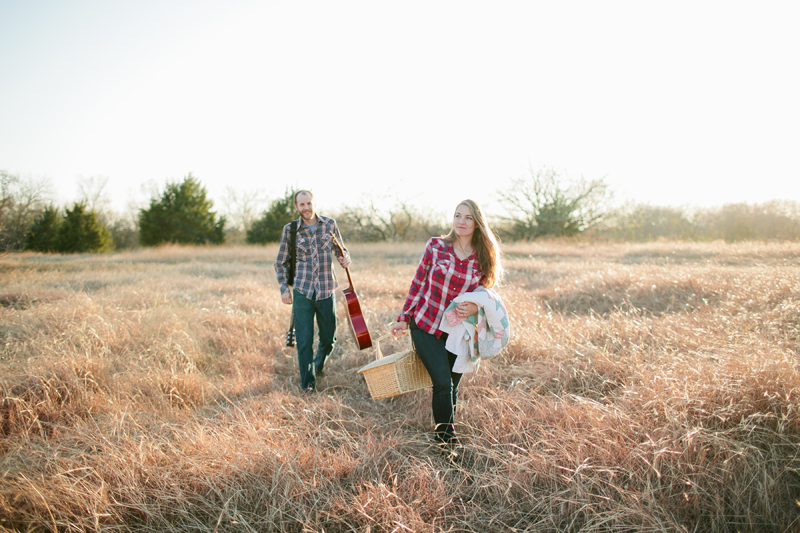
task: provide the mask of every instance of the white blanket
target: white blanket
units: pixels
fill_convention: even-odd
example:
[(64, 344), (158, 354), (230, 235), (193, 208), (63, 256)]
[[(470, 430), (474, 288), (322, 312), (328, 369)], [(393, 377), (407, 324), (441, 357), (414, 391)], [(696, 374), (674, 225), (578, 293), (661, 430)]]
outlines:
[[(463, 373), (472, 372), (479, 364), (481, 358), (490, 358), (495, 356), (508, 344), (510, 336), (510, 327), (507, 311), (498, 294), (490, 289), (480, 287), (475, 291), (463, 294), (454, 299), (446, 309), (439, 328), (448, 334), (446, 348), (457, 356), (452, 372)], [(463, 302), (472, 302), (478, 306), (478, 313), (464, 319), (458, 316), (456, 310), (457, 305)]]

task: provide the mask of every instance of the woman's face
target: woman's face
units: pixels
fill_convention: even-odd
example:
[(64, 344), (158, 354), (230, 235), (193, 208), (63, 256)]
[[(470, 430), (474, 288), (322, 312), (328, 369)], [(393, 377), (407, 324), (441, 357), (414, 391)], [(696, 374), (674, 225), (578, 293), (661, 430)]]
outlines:
[(453, 224), (456, 235), (460, 237), (472, 237), (476, 227), (476, 223), (468, 206), (463, 204), (458, 206), (454, 216)]

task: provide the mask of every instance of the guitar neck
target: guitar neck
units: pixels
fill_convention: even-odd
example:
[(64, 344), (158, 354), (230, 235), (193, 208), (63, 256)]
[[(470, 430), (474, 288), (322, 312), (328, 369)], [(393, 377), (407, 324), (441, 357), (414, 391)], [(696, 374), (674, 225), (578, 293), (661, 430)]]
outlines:
[[(337, 247), (341, 255), (344, 256), (345, 254), (344, 249), (342, 245), (336, 236), (334, 232), (330, 232), (330, 236), (334, 245)], [(349, 269), (350, 268), (344, 267), (348, 279), (349, 287), (353, 289), (353, 285)]]
[[(352, 281), (349, 268), (345, 267), (346, 272), (349, 284), (349, 288), (342, 290), (346, 297), (347, 308), (349, 321), (354, 338), (359, 349), (364, 349), (373, 345), (370, 337), (368, 328), (364, 319)], [(332, 242), (339, 249), (340, 255), (345, 256), (344, 248), (337, 238), (334, 232), (330, 232)]]
[(353, 287), (353, 284), (349, 270), (349, 268), (345, 268), (345, 270), (347, 277), (349, 286), (352, 290)]

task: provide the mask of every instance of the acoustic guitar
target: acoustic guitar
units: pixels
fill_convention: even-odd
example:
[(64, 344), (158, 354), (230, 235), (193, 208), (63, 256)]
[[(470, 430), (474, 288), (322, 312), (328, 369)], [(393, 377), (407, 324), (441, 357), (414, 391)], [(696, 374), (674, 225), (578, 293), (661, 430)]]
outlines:
[[(372, 343), (371, 337), (365, 320), (362, 313), (360, 304), (350, 275), (349, 268), (345, 268), (348, 280), (349, 286), (342, 291), (345, 297), (345, 305), (348, 312), (348, 322), (355, 341), (360, 350), (371, 347)], [(344, 249), (333, 231), (330, 235), (333, 243), (339, 250), (342, 255), (344, 255)]]
[(293, 312), (291, 315), (289, 328), (285, 336), (285, 343), (287, 347), (294, 347), (295, 345), (296, 337), (295, 333), (293, 317)]

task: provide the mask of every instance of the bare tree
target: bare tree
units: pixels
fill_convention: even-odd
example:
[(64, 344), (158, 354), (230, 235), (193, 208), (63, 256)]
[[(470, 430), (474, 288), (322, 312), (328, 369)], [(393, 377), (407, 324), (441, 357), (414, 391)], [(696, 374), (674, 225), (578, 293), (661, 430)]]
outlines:
[(46, 178), (22, 178), (4, 171), (0, 171), (0, 250), (12, 250), (21, 249), (24, 242), (25, 233), (32, 223), (35, 216), (44, 209), (45, 205), (52, 200), (53, 195), (51, 182)]
[(8, 212), (12, 209), (15, 204), (14, 191), (19, 182), (19, 178), (4, 171), (0, 171), (0, 220), (5, 220)]
[(238, 191), (232, 187), (228, 186), (222, 199), (223, 211), (230, 222), (230, 229), (246, 232), (263, 211), (268, 201), (268, 195), (261, 189), (255, 189), (242, 191)]
[(680, 207), (662, 206), (629, 202), (614, 209), (604, 221), (599, 230), (604, 236), (627, 241), (643, 242), (661, 239), (695, 239), (698, 235), (698, 228), (689, 209)]
[(581, 233), (602, 221), (607, 216), (611, 194), (603, 179), (588, 180), (563, 177), (551, 168), (541, 168), (537, 170), (531, 168), (529, 177), (516, 178), (511, 181), (509, 188), (497, 194), (509, 215), (500, 217), (511, 226), (506, 230), (511, 238), (532, 240), (542, 236), (571, 236)]
[(87, 178), (80, 176), (77, 179), (78, 189), (80, 197), (79, 201), (85, 205), (88, 211), (92, 211), (100, 215), (106, 214), (111, 204), (111, 200), (105, 192), (105, 189), (108, 183), (109, 178), (105, 176), (91, 176)]
[(363, 242), (392, 241), (410, 241), (423, 239), (442, 233), (443, 227), (435, 213), (419, 208), (412, 203), (412, 199), (391, 198), (387, 196), (377, 196), (364, 194), (358, 204), (345, 206), (336, 216), (337, 222), (350, 239)]
[(104, 218), (104, 222), (110, 233), (113, 243), (113, 248), (117, 250), (138, 248), (138, 212), (133, 212), (130, 208), (126, 211), (121, 213), (113, 211), (109, 211)]
[(774, 200), (759, 204), (737, 203), (724, 204), (720, 207), (705, 209), (697, 214), (698, 227), (702, 227), (708, 238), (722, 238), (729, 242), (748, 240), (795, 240), (800, 239), (800, 203), (784, 200)]

